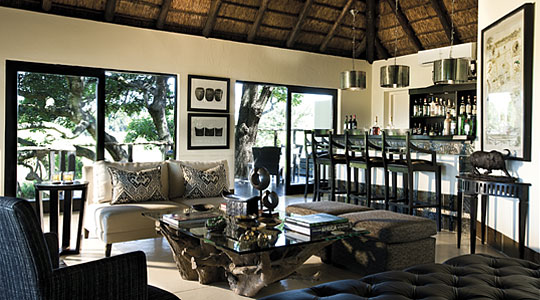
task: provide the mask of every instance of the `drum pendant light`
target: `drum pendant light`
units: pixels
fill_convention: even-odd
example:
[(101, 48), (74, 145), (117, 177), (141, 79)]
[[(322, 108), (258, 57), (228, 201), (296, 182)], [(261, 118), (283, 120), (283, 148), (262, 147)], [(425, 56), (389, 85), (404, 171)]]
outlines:
[(366, 72), (362, 71), (355, 70), (356, 45), (356, 30), (355, 26), (357, 10), (351, 8), (350, 13), (352, 14), (353, 18), (352, 31), (353, 29), (352, 50), (352, 70), (343, 72), (341, 72), (340, 77), (340, 89), (345, 90), (361, 90), (366, 88)]
[[(397, 65), (397, 25), (394, 29), (394, 65), (382, 66), (380, 70), (380, 86), (384, 88), (398, 88), (405, 87), (409, 86), (409, 76), (410, 70), (409, 66), (401, 65)], [(395, 7), (395, 14), (397, 17), (398, 0), (396, 0)]]
[(436, 84), (447, 84), (462, 83), (468, 81), (468, 74), (469, 60), (462, 58), (452, 58), (452, 50), (454, 39), (454, 24), (453, 20), (454, 12), (454, 0), (452, 0), (451, 25), (451, 42), (450, 47), (449, 58), (440, 60), (434, 61), (433, 76), (433, 82)]

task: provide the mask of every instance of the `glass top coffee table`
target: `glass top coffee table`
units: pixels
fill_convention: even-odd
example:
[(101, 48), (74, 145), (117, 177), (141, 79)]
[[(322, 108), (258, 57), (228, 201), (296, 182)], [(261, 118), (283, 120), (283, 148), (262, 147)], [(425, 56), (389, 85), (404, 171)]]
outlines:
[[(283, 230), (281, 226), (272, 227), (276, 222), (269, 218), (265, 218), (244, 220), (224, 215), (217, 209), (210, 212), (222, 217), (225, 224), (209, 228), (204, 220), (199, 222), (187, 221), (172, 222), (159, 213), (142, 213), (147, 217), (156, 220), (156, 228), (168, 241), (181, 276), (184, 280), (197, 280), (202, 284), (207, 284), (219, 281), (228, 281), (230, 287), (235, 293), (246, 296), (253, 296), (264, 286), (282, 279), (290, 275), (310, 257), (329, 245), (339, 240), (352, 237), (357, 237), (369, 233), (364, 230), (355, 230), (332, 232), (327, 235), (314, 238), (306, 238)], [(193, 217), (193, 211), (188, 210), (177, 213), (181, 218), (187, 213)], [(219, 220), (213, 217), (212, 221)]]

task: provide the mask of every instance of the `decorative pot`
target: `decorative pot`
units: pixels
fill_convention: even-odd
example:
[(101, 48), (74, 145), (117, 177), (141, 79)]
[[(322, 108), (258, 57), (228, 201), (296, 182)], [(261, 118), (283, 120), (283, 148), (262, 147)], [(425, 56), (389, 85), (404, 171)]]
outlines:
[(195, 90), (195, 96), (197, 100), (202, 101), (204, 98), (205, 91), (204, 88), (200, 87), (197, 87)]
[(215, 100), (216, 102), (220, 102), (222, 99), (223, 94), (223, 90), (219, 89), (216, 89), (215, 92), (215, 96), (214, 94)]
[(210, 102), (214, 100), (215, 90), (211, 88), (206, 88), (205, 96), (206, 100)]

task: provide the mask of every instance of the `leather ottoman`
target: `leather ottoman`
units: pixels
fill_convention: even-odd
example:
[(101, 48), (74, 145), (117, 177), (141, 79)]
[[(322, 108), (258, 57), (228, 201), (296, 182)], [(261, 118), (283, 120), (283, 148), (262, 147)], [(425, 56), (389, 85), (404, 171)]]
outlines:
[(471, 299), (500, 299), (510, 300), (525, 299), (536, 300), (540, 299), (540, 265), (528, 261), (511, 258), (499, 258), (478, 254), (455, 257), (442, 264), (433, 263), (415, 266), (401, 271), (389, 271), (367, 276), (358, 280), (344, 280), (327, 283), (304, 289), (288, 291), (262, 298), (262, 300), (315, 300), (319, 299), (332, 300), (345, 299), (349, 300), (372, 299), (384, 300), (389, 299), (430, 299), (451, 300), (458, 299), (462, 300)]

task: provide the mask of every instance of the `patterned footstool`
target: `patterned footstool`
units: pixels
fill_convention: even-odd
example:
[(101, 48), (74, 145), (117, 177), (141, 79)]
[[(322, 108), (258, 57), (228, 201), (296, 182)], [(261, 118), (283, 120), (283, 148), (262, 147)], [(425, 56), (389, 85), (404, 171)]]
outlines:
[(287, 206), (286, 211), (289, 214), (293, 214), (304, 215), (320, 213), (326, 213), (334, 215), (339, 215), (347, 213), (359, 212), (363, 211), (372, 210), (372, 208), (340, 202), (328, 201), (320, 201), (318, 202), (311, 202), (294, 204)]

